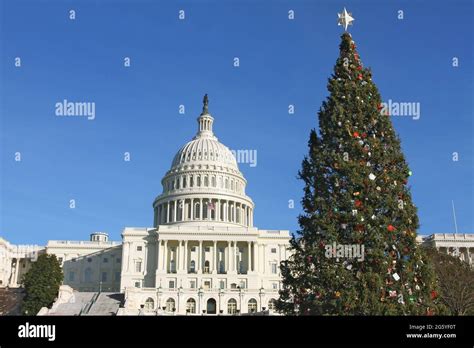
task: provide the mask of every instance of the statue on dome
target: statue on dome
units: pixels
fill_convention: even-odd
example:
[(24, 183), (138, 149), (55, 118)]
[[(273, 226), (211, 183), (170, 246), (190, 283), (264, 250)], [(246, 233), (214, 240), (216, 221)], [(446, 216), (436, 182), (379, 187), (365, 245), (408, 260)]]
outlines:
[(203, 99), (203, 110), (202, 114), (208, 114), (208, 105), (209, 101), (207, 93), (206, 93)]

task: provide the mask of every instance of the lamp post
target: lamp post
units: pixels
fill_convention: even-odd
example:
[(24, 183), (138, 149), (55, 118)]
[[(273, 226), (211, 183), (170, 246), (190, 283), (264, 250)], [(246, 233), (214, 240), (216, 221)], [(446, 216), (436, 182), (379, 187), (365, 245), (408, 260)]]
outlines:
[(242, 289), (239, 285), (238, 290), (239, 288), (239, 302), (240, 300), (239, 307), (239, 314), (243, 313), (242, 312)]
[(219, 301), (219, 314), (222, 314), (221, 305), (221, 300), (222, 296), (224, 293), (224, 289), (220, 288), (218, 293)]
[(264, 290), (263, 286), (262, 286), (259, 291), (260, 301), (260, 311), (263, 311), (262, 300), (262, 299), (265, 294), (265, 290)]
[(201, 303), (203, 294), (203, 290), (202, 286), (201, 286), (198, 291), (199, 303), (199, 308), (198, 313), (202, 312), (201, 311)]
[(180, 299), (183, 291), (183, 287), (181, 285), (180, 288), (178, 290), (178, 296), (177, 311), (179, 314), (180, 310)]
[(161, 307), (161, 297), (163, 293), (163, 291), (161, 285), (161, 283), (157, 290), (158, 304), (157, 309), (160, 309)]

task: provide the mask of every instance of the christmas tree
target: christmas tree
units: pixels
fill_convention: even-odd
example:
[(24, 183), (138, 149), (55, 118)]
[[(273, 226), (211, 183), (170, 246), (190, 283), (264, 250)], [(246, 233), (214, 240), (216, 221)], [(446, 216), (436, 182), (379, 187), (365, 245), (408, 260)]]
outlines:
[(346, 32), (341, 36), (340, 55), (328, 84), (329, 96), (323, 103), (319, 113), (320, 136), (314, 129), (310, 134), (308, 155), (303, 161), (299, 176), (304, 181), (303, 214), (299, 216), (300, 231), (291, 241), (292, 256), (281, 264), (283, 283), (276, 309), (286, 314), (310, 315), (428, 315), (439, 313), (441, 309), (437, 304), (436, 280), (432, 268), (415, 240), (418, 224), (417, 210), (412, 202), (408, 181), (411, 173), (403, 156), (399, 139), (394, 130), (389, 115), (383, 111), (381, 96), (373, 82), (370, 69), (364, 68), (351, 35)]

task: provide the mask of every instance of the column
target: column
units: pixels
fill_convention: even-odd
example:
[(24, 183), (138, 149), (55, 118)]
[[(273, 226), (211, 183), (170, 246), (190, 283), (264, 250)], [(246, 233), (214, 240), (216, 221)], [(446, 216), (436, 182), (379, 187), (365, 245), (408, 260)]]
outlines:
[(173, 202), (173, 222), (176, 222), (177, 220), (177, 205), (178, 201), (176, 200), (174, 201)]
[(221, 221), (221, 201), (222, 200), (218, 199), (217, 204), (217, 213), (216, 215), (217, 221)]
[[(160, 269), (160, 257), (161, 253), (160, 248), (161, 241), (158, 239), (156, 239), (156, 270), (159, 271)], [(157, 285), (156, 285), (157, 287), (159, 286)]]
[(230, 241), (227, 242), (227, 247), (225, 251), (226, 251), (225, 256), (226, 256), (225, 265), (225, 269), (227, 273), (230, 271), (231, 271), (230, 264)]
[(203, 242), (201, 241), (199, 241), (198, 252), (198, 266), (197, 264), (198, 270), (198, 274), (201, 274), (202, 272), (202, 246)]
[(164, 267), (163, 269), (167, 274), (168, 266), (167, 268), (168, 260), (168, 240), (165, 240), (164, 243), (164, 250), (163, 267)]
[(184, 243), (184, 269), (187, 274), (188, 271), (188, 240), (185, 240)]
[(236, 207), (236, 203), (234, 200), (233, 205), (233, 222), (236, 223), (237, 221), (236, 211), (237, 211)]
[(191, 199), (191, 220), (194, 220), (194, 199)]
[(213, 274), (217, 273), (217, 260), (216, 262), (217, 254), (217, 241), (214, 241), (213, 249), (212, 268), (212, 272)]
[(199, 205), (200, 212), (199, 216), (200, 220), (203, 220), (203, 201), (201, 197), (200, 202), (200, 207)]
[(259, 269), (260, 265), (259, 256), (260, 247), (258, 243), (259, 242), (254, 242), (254, 255), (253, 253), (254, 259), (254, 272), (255, 270), (258, 274), (260, 271)]
[(182, 217), (182, 221), (187, 221), (188, 214), (187, 213), (187, 208), (188, 206), (186, 202), (186, 199), (183, 200)]
[(248, 242), (248, 266), (247, 273), (248, 273), (252, 271), (252, 249), (251, 242)]
[(166, 223), (169, 223), (170, 211), (170, 202), (168, 202), (170, 201), (166, 202), (167, 208), (166, 219)]
[(266, 246), (264, 243), (262, 246), (262, 272), (265, 273), (266, 271)]

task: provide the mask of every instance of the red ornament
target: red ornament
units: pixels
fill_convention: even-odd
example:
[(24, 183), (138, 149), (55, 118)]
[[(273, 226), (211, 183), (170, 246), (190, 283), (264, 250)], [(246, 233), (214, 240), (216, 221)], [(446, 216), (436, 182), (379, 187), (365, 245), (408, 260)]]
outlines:
[(358, 65), (357, 70), (362, 70), (362, 68), (363, 67), (359, 66)]
[(358, 132), (354, 132), (353, 135), (354, 137), (358, 138), (359, 137), (359, 133)]
[(367, 133), (362, 133), (362, 138), (366, 138), (367, 137)]
[(359, 80), (362, 80), (363, 78), (362, 74), (359, 74), (358, 77)]
[(387, 229), (390, 233), (391, 232), (395, 231), (396, 228), (392, 225), (388, 225)]
[(358, 207), (359, 207), (363, 204), (362, 203), (360, 200), (356, 200), (355, 202), (355, 206)]
[(379, 106), (377, 108), (379, 111), (383, 109), (383, 105), (381, 104), (379, 104)]
[(433, 299), (433, 300), (437, 298), (438, 296), (437, 292), (434, 290), (432, 291), (431, 292), (431, 299)]

